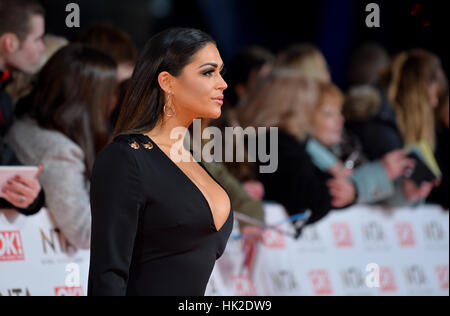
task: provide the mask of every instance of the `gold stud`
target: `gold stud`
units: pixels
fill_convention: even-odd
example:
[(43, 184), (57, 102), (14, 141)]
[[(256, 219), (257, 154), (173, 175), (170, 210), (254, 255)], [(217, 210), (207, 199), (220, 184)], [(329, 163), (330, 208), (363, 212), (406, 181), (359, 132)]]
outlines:
[(143, 144), (144, 148), (148, 149), (150, 149), (148, 150), (153, 149), (153, 147), (154, 147), (152, 143), (148, 142), (150, 143)]
[(140, 146), (137, 142), (132, 142), (134, 143), (130, 143), (130, 147), (136, 150), (137, 150), (141, 147)]

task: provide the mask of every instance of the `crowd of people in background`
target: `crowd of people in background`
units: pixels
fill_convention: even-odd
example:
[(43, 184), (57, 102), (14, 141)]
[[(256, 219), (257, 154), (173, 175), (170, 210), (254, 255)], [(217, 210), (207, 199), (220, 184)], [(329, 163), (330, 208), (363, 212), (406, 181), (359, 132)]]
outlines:
[[(345, 92), (335, 85), (325, 57), (315, 45), (298, 43), (275, 54), (262, 47), (253, 46), (245, 48), (236, 54), (225, 75), (229, 88), (225, 92), (225, 105), (220, 119), (203, 123), (204, 127), (215, 126), (223, 130), (227, 127), (279, 127), (278, 147), (279, 163), (275, 173), (265, 174), (256, 172), (261, 162), (222, 162), (205, 163), (206, 167), (228, 192), (235, 210), (264, 223), (264, 200), (281, 204), (290, 216), (310, 210), (309, 224), (319, 221), (331, 211), (345, 208), (358, 203), (373, 204), (387, 207), (416, 206), (426, 202), (440, 205), (448, 211), (448, 153), (449, 103), (448, 82), (439, 58), (431, 52), (421, 49), (413, 49), (391, 56), (378, 44), (364, 44), (352, 55), (348, 73), (350, 88)], [(107, 24), (98, 24), (83, 30), (74, 42), (45, 34), (44, 9), (33, 0), (0, 0), (0, 166), (27, 165), (42, 166), (34, 182), (14, 177), (1, 189), (6, 197), (0, 200), (0, 208), (13, 208), (24, 215), (33, 215), (45, 206), (59, 229), (73, 246), (86, 249), (90, 246), (91, 223), (89, 193), (90, 177), (96, 156), (111, 139), (121, 103), (138, 57), (138, 50), (129, 36), (118, 28)], [(417, 162), (409, 156), (408, 148), (424, 141), (431, 147), (442, 172), (442, 178), (417, 183), (409, 177)], [(257, 235), (259, 227), (243, 222), (239, 226), (244, 234)]]

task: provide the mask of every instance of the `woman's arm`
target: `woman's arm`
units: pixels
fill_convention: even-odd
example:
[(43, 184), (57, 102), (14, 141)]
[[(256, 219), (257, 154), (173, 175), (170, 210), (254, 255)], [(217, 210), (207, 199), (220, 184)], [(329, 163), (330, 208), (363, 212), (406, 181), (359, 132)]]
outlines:
[(382, 161), (372, 162), (366, 163), (355, 169), (355, 171), (351, 178), (358, 192), (358, 198), (357, 203), (375, 203), (386, 199), (390, 197), (394, 194), (395, 190), (394, 183), (390, 180)]
[(130, 267), (138, 225), (140, 209), (143, 205), (142, 189), (135, 159), (132, 154), (132, 150), (128, 145), (119, 143), (112, 143), (99, 155), (95, 163), (91, 183), (92, 234), (91, 245), (91, 256), (88, 295), (93, 296), (121, 296), (126, 294)]
[(327, 171), (338, 163), (338, 160), (333, 153), (332, 153), (324, 146), (316, 140), (314, 138), (310, 138), (307, 142), (306, 146), (306, 150), (315, 166), (323, 172), (327, 172)]
[(43, 169), (42, 173), (39, 178), (41, 184), (44, 189), (46, 196), (46, 205), (48, 210), (55, 222), (56, 226), (73, 246), (83, 249), (89, 249), (90, 245), (91, 223), (89, 194), (88, 187), (89, 183), (85, 173), (84, 155), (81, 149), (72, 145), (61, 145), (55, 147), (44, 155), (41, 162)]

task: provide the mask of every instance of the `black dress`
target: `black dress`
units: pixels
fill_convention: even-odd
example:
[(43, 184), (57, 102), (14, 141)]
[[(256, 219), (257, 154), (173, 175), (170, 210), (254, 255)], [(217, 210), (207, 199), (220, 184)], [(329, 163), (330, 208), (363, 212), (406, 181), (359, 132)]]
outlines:
[[(223, 254), (233, 226), (233, 214), (231, 208), (224, 226), (217, 231), (212, 211), (206, 199), (200, 190), (174, 162), (146, 135), (120, 135), (99, 154), (94, 167), (91, 185), (92, 231), (90, 271), (89, 276), (88, 295), (191, 296), (203, 296), (216, 260)], [(199, 163), (213, 179), (212, 175)]]

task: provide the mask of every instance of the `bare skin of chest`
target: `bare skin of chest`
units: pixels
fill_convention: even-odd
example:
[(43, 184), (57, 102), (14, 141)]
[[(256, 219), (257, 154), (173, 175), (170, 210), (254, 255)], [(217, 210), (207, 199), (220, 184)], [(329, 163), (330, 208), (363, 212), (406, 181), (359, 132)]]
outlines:
[(201, 192), (209, 204), (213, 217), (216, 230), (220, 230), (226, 222), (231, 208), (230, 201), (228, 195), (220, 185), (216, 183), (214, 179), (197, 163), (192, 159), (195, 159), (191, 156), (192, 162), (174, 162), (178, 167), (194, 184)]

